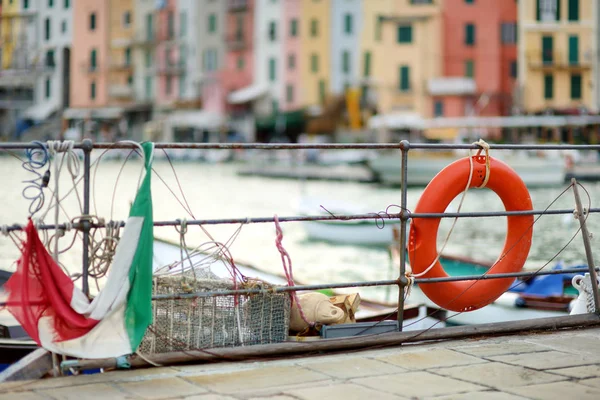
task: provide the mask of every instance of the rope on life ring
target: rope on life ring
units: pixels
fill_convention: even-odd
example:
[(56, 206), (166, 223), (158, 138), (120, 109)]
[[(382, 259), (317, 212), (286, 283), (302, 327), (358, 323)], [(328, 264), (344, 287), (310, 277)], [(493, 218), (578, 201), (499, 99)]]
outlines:
[[(485, 156), (479, 154), (460, 159), (447, 166), (432, 179), (423, 192), (413, 213), (443, 213), (451, 202), (462, 192), (473, 187), (487, 187), (496, 193), (501, 199), (507, 211), (529, 211), (533, 209), (530, 194), (524, 182), (514, 170), (504, 162), (489, 156), (489, 146), (481, 146), (486, 152)], [(506, 291), (513, 282), (512, 278), (475, 281), (471, 280), (451, 282), (425, 283), (419, 285), (426, 296), (439, 306), (448, 310), (460, 312), (476, 310), (491, 303)], [(437, 236), (441, 218), (417, 218), (412, 220), (409, 235), (409, 258), (413, 277), (435, 278), (448, 277), (438, 259), (441, 252), (437, 252)], [(507, 217), (507, 234), (502, 253), (488, 273), (507, 273), (520, 271), (526, 261), (531, 245), (533, 229), (533, 215), (512, 215)]]

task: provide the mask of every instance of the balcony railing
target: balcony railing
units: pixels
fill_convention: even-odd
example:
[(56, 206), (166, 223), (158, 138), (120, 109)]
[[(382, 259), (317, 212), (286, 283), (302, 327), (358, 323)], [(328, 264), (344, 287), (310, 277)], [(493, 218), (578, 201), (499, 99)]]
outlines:
[(131, 70), (133, 69), (133, 65), (131, 62), (123, 61), (114, 61), (110, 63), (110, 69), (114, 71), (126, 71)]
[(563, 52), (549, 51), (538, 50), (527, 53), (527, 63), (530, 68), (541, 69), (548, 68), (557, 69), (587, 69), (591, 68), (591, 61), (585, 57), (581, 57), (578, 55), (577, 57), (571, 56), (567, 53)]
[(229, 49), (232, 50), (241, 50), (245, 49), (249, 47), (249, 45), (243, 35), (244, 34), (232, 34), (234, 35), (230, 35), (226, 36), (225, 40)]
[(113, 98), (128, 99), (134, 97), (134, 90), (133, 86), (124, 84), (110, 84), (108, 90), (109, 96)]
[(153, 31), (150, 35), (149, 32), (137, 32), (134, 36), (132, 41), (134, 46), (148, 47), (155, 46), (158, 40), (157, 33)]

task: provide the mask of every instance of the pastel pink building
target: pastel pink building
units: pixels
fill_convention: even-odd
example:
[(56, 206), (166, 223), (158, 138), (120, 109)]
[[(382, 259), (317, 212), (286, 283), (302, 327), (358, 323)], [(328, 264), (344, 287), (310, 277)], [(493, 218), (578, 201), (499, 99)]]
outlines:
[(517, 22), (517, 1), (479, 0), (468, 2), (464, 0), (445, 0), (443, 12), (443, 48), (444, 78), (455, 78), (447, 81), (444, 90), (432, 93), (435, 116), (453, 117), (466, 115), (485, 116), (507, 115), (511, 113), (513, 88), (516, 82), (517, 70)]
[(284, 83), (282, 98), (282, 109), (286, 111), (297, 109), (301, 106), (301, 99), (300, 56), (300, 48), (301, 42), (300, 38), (301, 2), (297, 0), (284, 0), (282, 25), (281, 30), (284, 40), (283, 71)]
[(71, 63), (71, 84), (70, 88), (71, 108), (94, 108), (107, 106), (109, 102), (108, 86), (109, 64), (109, 1), (79, 0), (73, 3), (73, 37)]
[(185, 73), (185, 67), (180, 63), (179, 56), (178, 40), (179, 25), (177, 9), (177, 0), (165, 0), (163, 8), (157, 10), (156, 17), (156, 27), (157, 43), (155, 52), (156, 56), (156, 80), (157, 84), (156, 101), (157, 105), (169, 105), (179, 98), (179, 87), (181, 74)]
[[(254, 0), (228, 0), (228, 7), (226, 21), (226, 32), (225, 39), (227, 48), (226, 55), (226, 63), (222, 81), (223, 86), (225, 93), (230, 93), (249, 86), (253, 84), (254, 69), (253, 65), (254, 61), (253, 57), (254, 47)], [(228, 109), (235, 110), (240, 107), (247, 107), (242, 105), (241, 106), (231, 105)]]

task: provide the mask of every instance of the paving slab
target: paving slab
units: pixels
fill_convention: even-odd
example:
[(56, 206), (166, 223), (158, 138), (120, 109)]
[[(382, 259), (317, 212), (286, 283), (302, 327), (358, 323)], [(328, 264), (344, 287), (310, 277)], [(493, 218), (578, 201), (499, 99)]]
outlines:
[(600, 389), (587, 386), (568, 381), (560, 382), (511, 388), (506, 388), (505, 391), (526, 397), (531, 399), (540, 400), (549, 400), (553, 399), (560, 400), (574, 399), (579, 400), (596, 400), (600, 399)]
[(502, 400), (522, 400), (527, 399), (521, 396), (511, 394), (498, 391), (481, 391), (477, 392), (473, 392), (457, 394), (446, 396), (439, 396), (430, 398), (430, 399), (441, 400)]
[[(533, 338), (528, 340), (528, 342), (549, 347), (553, 349), (561, 351), (574, 352), (585, 354), (600, 354), (600, 338), (587, 335), (580, 334), (573, 337), (553, 337)], [(600, 362), (600, 355), (599, 360)]]
[(572, 367), (560, 369), (554, 369), (551, 371), (552, 373), (580, 379), (594, 377), (600, 377), (600, 364), (595, 365), (589, 365), (576, 367)]
[(594, 364), (597, 356), (582, 355), (556, 351), (549, 351), (514, 355), (509, 355), (490, 357), (491, 360), (542, 370), (579, 366)]
[(439, 396), (459, 393), (485, 390), (485, 387), (471, 383), (437, 375), (423, 370), (418, 372), (411, 372), (385, 376), (381, 377), (371, 377), (354, 379), (352, 382), (384, 392), (390, 393), (409, 398), (416, 397)]
[(502, 343), (485, 345), (476, 345), (452, 347), (452, 350), (471, 355), (484, 358), (502, 355), (528, 353), (548, 350), (544, 347), (533, 343), (513, 342), (506, 343)]
[(49, 397), (50, 398), (64, 400), (79, 400), (84, 399), (88, 400), (101, 399), (120, 400), (137, 399), (137, 397), (120, 391), (112, 386), (105, 384), (92, 384), (88, 385), (79, 386), (75, 389), (69, 387), (55, 388), (37, 391), (38, 394)]
[(228, 394), (235, 393), (246, 392), (251, 389), (252, 391), (294, 384), (302, 384), (331, 379), (326, 375), (319, 373), (300, 367), (275, 367), (271, 368), (262, 368), (222, 374), (207, 374), (199, 376), (187, 376), (186, 379), (193, 383), (215, 392)]
[(364, 377), (374, 375), (384, 375), (398, 373), (407, 371), (406, 369), (387, 363), (381, 361), (359, 357), (354, 357), (332, 361), (328, 361), (324, 360), (320, 362), (309, 361), (298, 363), (303, 366), (311, 370), (315, 371), (340, 379), (348, 379), (358, 377)]
[(179, 399), (183, 400), (237, 400), (236, 398), (224, 395), (221, 395), (209, 393), (210, 394), (198, 395), (186, 396), (182, 398)]
[(435, 373), (454, 378), (463, 380), (488, 386), (493, 388), (500, 389), (510, 386), (520, 386), (559, 381), (568, 379), (567, 377), (548, 373), (526, 368), (519, 366), (514, 366), (496, 362), (491, 362), (485, 364), (446, 368), (436, 369)]
[(433, 351), (406, 352), (390, 356), (381, 356), (374, 359), (382, 361), (412, 370), (420, 370), (438, 367), (442, 367), (483, 363), (487, 362), (486, 360), (457, 352), (449, 349), (437, 349)]
[(600, 377), (595, 377), (588, 379), (580, 380), (579, 383), (597, 388), (599, 388), (600, 390)]
[(16, 393), (0, 394), (0, 400), (47, 400), (50, 398), (36, 393), (30, 392), (23, 392), (21, 393)]
[(319, 399), (333, 399), (356, 400), (372, 399), (375, 400), (391, 400), (404, 399), (408, 398), (388, 393), (385, 393), (380, 391), (355, 384), (349, 383), (347, 384), (336, 384), (325, 386), (292, 390), (286, 392), (293, 396), (294, 399), (310, 400)]
[(115, 385), (123, 391), (142, 398), (145, 399), (162, 399), (186, 396), (209, 392), (206, 389), (192, 384), (180, 378), (173, 377), (169, 378), (154, 379), (149, 381), (127, 382), (119, 383)]

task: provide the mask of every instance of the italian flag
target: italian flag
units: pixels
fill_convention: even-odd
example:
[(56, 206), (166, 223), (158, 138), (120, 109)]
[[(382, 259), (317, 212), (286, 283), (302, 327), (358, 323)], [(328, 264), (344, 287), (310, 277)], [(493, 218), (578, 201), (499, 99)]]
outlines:
[(152, 320), (151, 295), (152, 291), (153, 224), (151, 190), (151, 167), (154, 147), (152, 143), (143, 143), (145, 175), (138, 190), (121, 238), (118, 244), (105, 286), (91, 302), (53, 259), (44, 246), (31, 219), (25, 229), (26, 237), (16, 271), (4, 287), (8, 294), (7, 307), (31, 337), (42, 347), (52, 352), (80, 358), (94, 358), (117, 357), (135, 352)]

